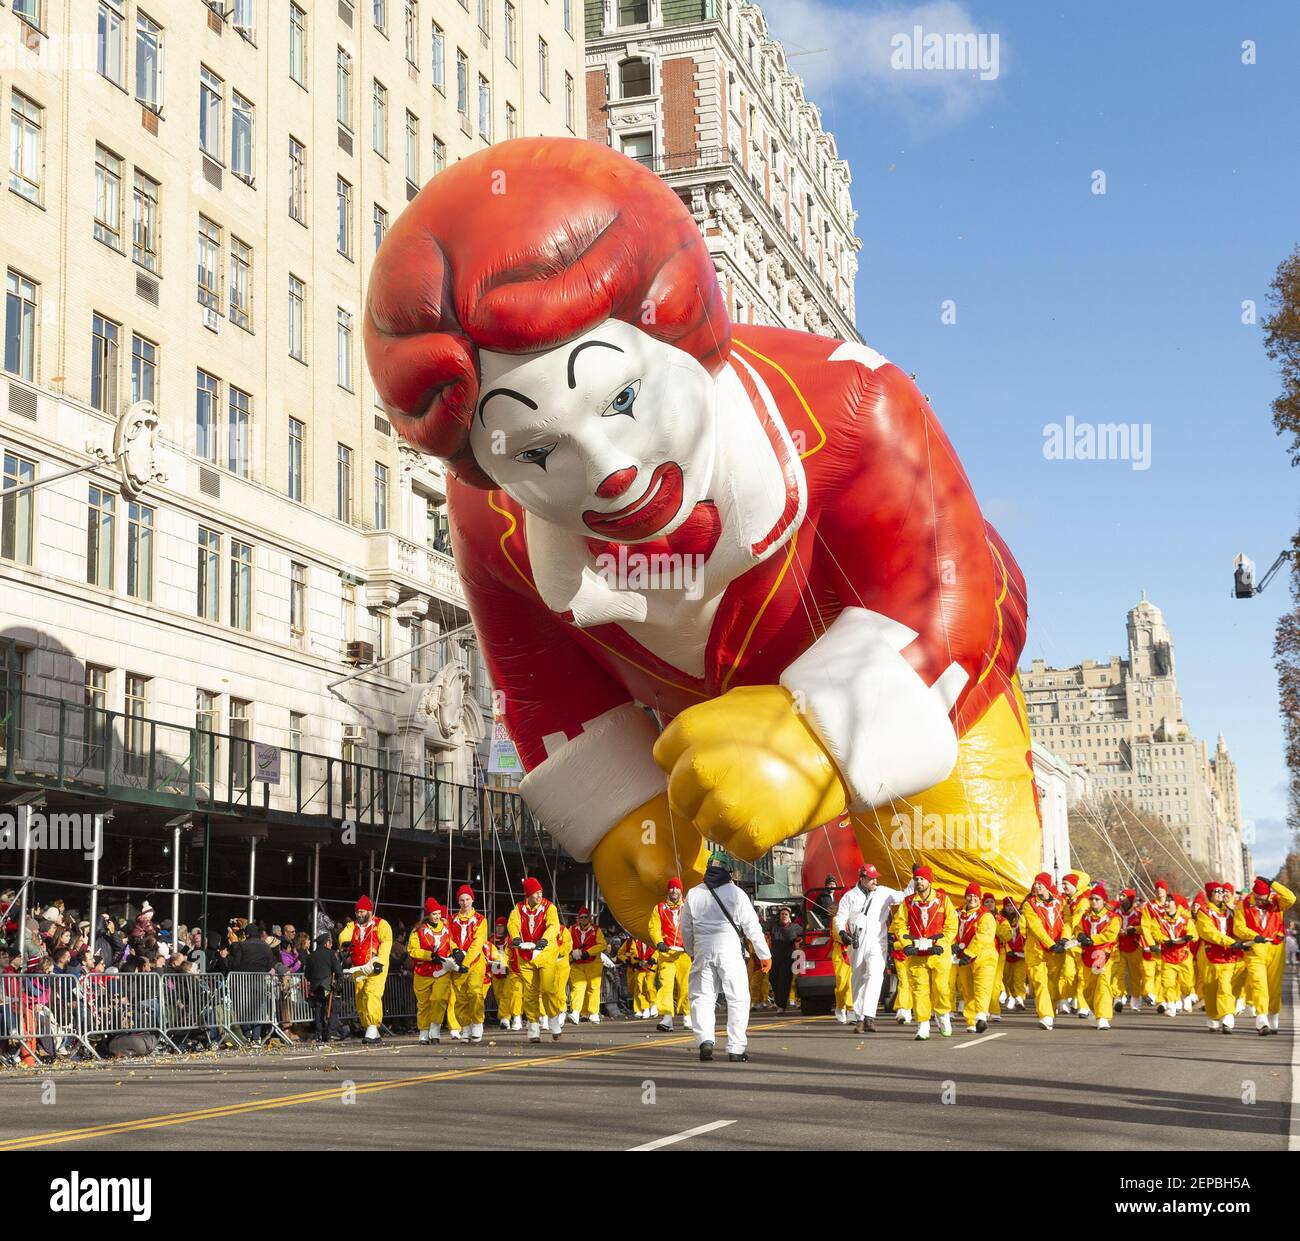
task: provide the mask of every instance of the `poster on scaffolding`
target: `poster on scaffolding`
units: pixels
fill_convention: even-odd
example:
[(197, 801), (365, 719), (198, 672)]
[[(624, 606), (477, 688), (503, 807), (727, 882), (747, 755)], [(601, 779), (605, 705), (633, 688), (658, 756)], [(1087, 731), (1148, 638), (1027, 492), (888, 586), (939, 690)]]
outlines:
[(524, 774), (521, 761), (504, 723), (494, 719), (487, 774), (511, 776), (518, 779)]

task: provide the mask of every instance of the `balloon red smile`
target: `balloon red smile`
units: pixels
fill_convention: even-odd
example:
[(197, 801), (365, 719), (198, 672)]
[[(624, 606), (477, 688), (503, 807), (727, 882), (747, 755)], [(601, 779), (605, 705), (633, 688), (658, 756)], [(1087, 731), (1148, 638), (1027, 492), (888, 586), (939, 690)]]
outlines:
[(589, 509), (583, 512), (583, 520), (589, 529), (600, 536), (622, 542), (630, 542), (651, 537), (659, 532), (675, 517), (683, 502), (684, 482), (681, 467), (674, 462), (667, 462), (656, 468), (646, 489), (641, 496), (619, 509), (607, 513)]

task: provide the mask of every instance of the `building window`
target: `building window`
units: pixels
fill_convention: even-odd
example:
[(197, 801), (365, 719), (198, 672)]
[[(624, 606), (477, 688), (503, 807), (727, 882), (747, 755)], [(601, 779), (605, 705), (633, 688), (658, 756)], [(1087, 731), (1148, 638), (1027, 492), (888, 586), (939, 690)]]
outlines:
[(303, 647), (305, 640), (307, 611), (306, 606), (307, 574), (307, 565), (292, 561), (291, 566), (290, 593), (290, 629), (292, 644)]
[(490, 35), (490, 0), (477, 0), (477, 20), (479, 28), (485, 35)]
[(488, 80), (479, 74), (478, 83), (478, 130), (480, 137), (491, 142), (492, 131), (491, 116), (491, 88)]
[(242, 477), (249, 477), (249, 450), (251, 430), (251, 395), (231, 385), (229, 389), (229, 411), (227, 457), (227, 469)]
[(146, 602), (153, 601), (153, 571), (155, 511), (152, 507), (132, 501), (128, 503), (128, 569), (127, 592), (129, 596)]
[(347, 644), (355, 640), (356, 627), (355, 622), (356, 598), (356, 587), (350, 584), (344, 584), (341, 590), (341, 617), (343, 642)]
[(215, 462), (217, 458), (217, 418), (219, 411), (219, 379), (200, 369), (197, 373), (196, 394), (196, 423), (195, 454), (202, 459)]
[(570, 131), (575, 131), (575, 84), (572, 75), (565, 72), (565, 97), (564, 101), (565, 111), (565, 122)]
[(116, 416), (118, 412), (118, 375), (120, 326), (96, 312), (92, 316), (91, 406), (101, 412)]
[(353, 484), (352, 480), (353, 462), (353, 449), (341, 443), (337, 445), (336, 484), (336, 516), (340, 521), (351, 522), (353, 509)]
[(288, 348), (289, 356), (300, 361), (305, 361), (305, 338), (304, 319), (305, 285), (300, 279), (290, 274), (288, 281)]
[(232, 146), (231, 169), (234, 174), (249, 182), (253, 181), (254, 147), (254, 105), (237, 92), (232, 92)]
[(159, 345), (133, 333), (132, 344), (131, 377), (131, 404), (143, 401), (157, 404), (157, 377), (159, 350)]
[(563, 27), (566, 33), (572, 34), (573, 27), (572, 22), (572, 0), (563, 0), (562, 6), (563, 20)]
[(87, 541), (87, 583), (109, 590), (114, 588), (114, 546), (115, 496), (92, 482), (88, 490)]
[(409, 64), (418, 67), (418, 6), (416, 0), (405, 0), (404, 26), (405, 46), (405, 57)]
[(147, 720), (149, 679), (141, 675), (128, 673), (125, 678), (125, 765), (128, 772), (135, 775), (143, 774), (147, 764), (149, 726)]
[(138, 11), (136, 22), (136, 80), (135, 92), (137, 100), (155, 112), (162, 107), (162, 61), (163, 43), (162, 28), (144, 13)]
[(123, 6), (120, 0), (100, 0), (98, 7), (97, 42), (97, 68), (99, 73), (118, 86), (124, 86), (123, 70), (124, 66), (124, 19)]
[(506, 0), (504, 7), (504, 50), (506, 58), (511, 64), (517, 64), (517, 14), (515, 6), (510, 0)]
[(341, 126), (351, 133), (352, 127), (353, 97), (352, 92), (352, 56), (340, 46), (337, 50), (336, 65), (336, 119)]
[(372, 146), (377, 153), (386, 158), (388, 153), (387, 136), (388, 93), (386, 87), (376, 79), (373, 83), (372, 102)]
[(5, 355), (5, 369), (30, 382), (34, 382), (36, 329), (37, 287), (35, 283), (10, 268), (7, 275)]
[(385, 238), (388, 228), (388, 212), (378, 204), (374, 204), (373, 212), (374, 245), (376, 253)]
[(352, 314), (338, 307), (337, 312), (336, 345), (336, 378), (338, 386), (352, 392)]
[(200, 146), (203, 151), (214, 158), (220, 159), (223, 153), (223, 117), (224, 81), (205, 66), (201, 66), (200, 104)]
[(219, 620), (221, 535), (216, 532), (200, 526), (198, 530), (197, 553), (197, 613), (200, 618), (212, 621)]
[(457, 53), (457, 111), (464, 117), (468, 111), (468, 60), (466, 54), (458, 48)]
[(0, 558), (26, 565), (31, 565), (33, 555), (34, 493), (30, 486), (36, 479), (36, 463), (6, 451), (3, 455), (3, 477), (0, 489)]
[(38, 29), (43, 29), (43, 7), (42, 0), (14, 0), (13, 7), (15, 15), (23, 19), (30, 25)]
[(137, 170), (134, 175), (133, 208), (133, 260), (147, 270), (156, 274), (160, 272), (159, 229), (159, 211), (160, 183)]
[(336, 177), (336, 246), (338, 253), (348, 258), (352, 258), (352, 185), (342, 177)]
[(301, 420), (290, 417), (288, 421), (288, 467), (287, 488), (289, 499), (299, 502), (303, 502), (303, 480), (305, 425)]
[[(289, 716), (288, 747), (291, 754), (301, 753), (304, 747), (306, 719), (305, 714), (291, 711)], [(289, 783), (291, 794), (296, 798), (298, 786), (298, 763), (290, 759)]]
[(11, 107), (10, 184), (13, 191), (34, 203), (40, 203), (43, 154), (43, 108), (28, 97), (15, 90), (12, 94)]
[(549, 68), (549, 46), (544, 38), (538, 37), (538, 64), (539, 88), (541, 95), (545, 98), (550, 99)]
[(289, 199), (289, 216), (299, 223), (306, 223), (306, 200), (307, 192), (306, 169), (306, 147), (298, 140), (290, 135), (289, 142), (290, 180)]
[(198, 302), (217, 314), (221, 313), (220, 273), (219, 268), (222, 237), (220, 226), (200, 215), (198, 234)]
[(645, 96), (652, 94), (651, 81), (651, 68), (649, 60), (634, 59), (621, 62), (619, 66), (619, 82), (620, 98), (629, 98)]
[(507, 139), (513, 139), (518, 137), (518, 117), (516, 108), (511, 104), (507, 103), (506, 108), (506, 135)]
[(432, 141), (432, 173), (435, 175), (443, 170), (446, 166), (446, 149), (445, 142), (435, 134)]
[(232, 538), (230, 548), (230, 623), (232, 627), (247, 631), (252, 629), (252, 590), (253, 550), (251, 545)]
[(86, 766), (94, 770), (102, 770), (104, 766), (109, 728), (107, 692), (109, 669), (87, 664), (85, 675), (85, 694), (84, 735), (86, 743)]
[(229, 318), (238, 326), (252, 332), (253, 317), (253, 259), (251, 247), (239, 239), (231, 236), (230, 268)]
[(306, 86), (306, 56), (307, 40), (306, 29), (307, 19), (306, 12), (296, 4), (290, 4), (289, 70), (291, 78), (301, 86)]
[(441, 26), (434, 22), (432, 26), (431, 49), (431, 65), (432, 85), (441, 93), (445, 93), (445, 35)]
[(234, 0), (232, 24), (237, 31), (251, 39), (255, 31), (255, 0)]
[(199, 784), (210, 785), (217, 745), (216, 736), (219, 725), (216, 694), (199, 688), (196, 692), (195, 721), (196, 738), (194, 766), (195, 779)]
[(375, 28), (382, 33), (387, 33), (387, 0), (373, 0), (373, 19)]
[(386, 465), (376, 462), (374, 466), (374, 527), (380, 531), (388, 528), (388, 503), (389, 471)]
[(406, 180), (410, 186), (419, 186), (419, 125), (418, 118), (407, 110), (405, 122), (405, 136)]
[(95, 143), (95, 239), (114, 249), (122, 249), (122, 161), (108, 149)]
[[(229, 722), (230, 746), (230, 781), (232, 793), (236, 789), (248, 791), (252, 777), (251, 702), (232, 697), (230, 701)], [(251, 801), (251, 791), (247, 797)]]

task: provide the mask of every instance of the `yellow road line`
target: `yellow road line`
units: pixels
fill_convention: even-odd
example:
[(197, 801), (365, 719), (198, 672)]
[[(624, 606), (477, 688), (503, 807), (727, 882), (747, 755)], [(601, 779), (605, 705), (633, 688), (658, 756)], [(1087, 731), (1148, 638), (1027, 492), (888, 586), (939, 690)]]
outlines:
[[(253, 1100), (214, 1107), (106, 1123), (96, 1125), (0, 1140), (0, 1152), (40, 1148), (152, 1129), (163, 1128), (342, 1098), (345, 1089), (356, 1095), (366, 1094), (441, 1081), (455, 1080), (573, 1060), (588, 1059), (691, 1042), (695, 1036), (687, 1035), (532, 1058), (525, 1060), (508, 1060), (472, 1068), (448, 1070), (405, 1077), (396, 1080), (365, 1083), (346, 1088), (342, 1085), (262, 1100)], [(807, 1018), (796, 1017), (782, 1019), (753, 1027), (754, 1033)]]

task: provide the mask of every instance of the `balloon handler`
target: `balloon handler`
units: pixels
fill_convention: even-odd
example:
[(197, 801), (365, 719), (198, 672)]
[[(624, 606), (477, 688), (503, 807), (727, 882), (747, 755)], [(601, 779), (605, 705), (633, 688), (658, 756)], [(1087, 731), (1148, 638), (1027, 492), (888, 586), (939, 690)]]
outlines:
[(340, 949), (347, 949), (344, 974), (352, 978), (355, 989), (355, 1003), (359, 1021), (366, 1027), (362, 1043), (376, 1047), (380, 1041), (379, 1029), (383, 1022), (383, 999), (392, 944), (392, 931), (389, 923), (375, 915), (373, 903), (368, 895), (362, 895), (357, 902), (353, 918), (339, 934)]
[(1010, 551), (982, 514), (967, 476), (931, 408), (905, 371), (862, 343), (731, 321), (709, 250), (688, 208), (664, 181), (625, 155), (586, 140), (528, 137), (493, 145), (433, 177), (393, 226), (376, 255), (363, 324), (367, 361), (385, 409), (404, 439), (446, 462), (453, 551), (481, 648), (527, 774), (520, 789), (531, 810), (575, 860), (589, 860), (617, 921), (648, 943), (652, 911), (675, 874), (688, 890), (701, 880), (709, 840), (744, 861), (848, 810), (864, 857), (895, 887), (923, 859), (940, 885), (1026, 893), (1041, 852), (1025, 710), (1015, 673), (1027, 619), (1024, 579)]

